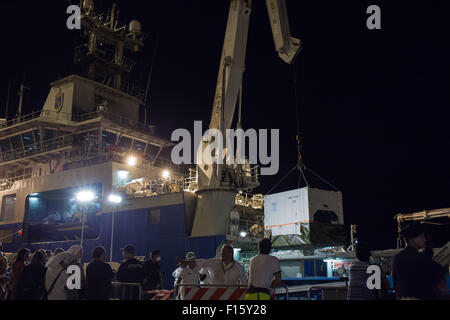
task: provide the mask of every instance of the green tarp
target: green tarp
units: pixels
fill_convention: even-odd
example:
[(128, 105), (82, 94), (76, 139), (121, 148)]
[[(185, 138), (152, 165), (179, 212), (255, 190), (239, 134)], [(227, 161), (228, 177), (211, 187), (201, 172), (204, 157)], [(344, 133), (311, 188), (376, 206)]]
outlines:
[(267, 237), (271, 237), (272, 243), (272, 247), (276, 249), (310, 249), (327, 247), (332, 246), (345, 246), (347, 243), (347, 236), (346, 229), (344, 225), (327, 224), (314, 222), (310, 223), (301, 224), (300, 229), (300, 234), (295, 234), (271, 236), (271, 234), (266, 234)]

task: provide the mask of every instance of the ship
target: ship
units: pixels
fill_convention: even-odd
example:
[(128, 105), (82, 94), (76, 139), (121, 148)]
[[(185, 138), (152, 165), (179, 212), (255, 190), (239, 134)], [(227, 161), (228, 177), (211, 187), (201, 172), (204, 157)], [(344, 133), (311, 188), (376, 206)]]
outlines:
[[(85, 68), (85, 75), (70, 75), (52, 82), (42, 110), (22, 116), (23, 84), (17, 117), (0, 122), (0, 242), (6, 252), (16, 252), (21, 248), (53, 250), (60, 248), (66, 250), (73, 245), (83, 245), (83, 262), (90, 262), (92, 250), (99, 245), (105, 248), (110, 262), (116, 266), (123, 260), (121, 249), (130, 243), (134, 246), (137, 258), (144, 260), (154, 250), (159, 250), (163, 258), (161, 266), (165, 288), (173, 288), (172, 271), (177, 268), (176, 257), (184, 258), (186, 252), (194, 251), (199, 258), (215, 258), (223, 244), (234, 243), (237, 257), (248, 261), (258, 239), (262, 237), (263, 204), (261, 195), (252, 195), (249, 188), (232, 193), (231, 201), (222, 210), (230, 212), (234, 205), (241, 213), (238, 232), (230, 233), (230, 221), (227, 216), (220, 220), (219, 232), (195, 232), (192, 227), (203, 217), (195, 216), (198, 205), (198, 175), (194, 166), (174, 165), (169, 156), (174, 143), (155, 135), (155, 127), (139, 120), (139, 107), (145, 104), (146, 92), (134, 84), (130, 75), (136, 63), (126, 53), (138, 53), (146, 38), (139, 21), (134, 20), (127, 24), (120, 23), (116, 4), (107, 14), (95, 8), (92, 1), (83, 1), (81, 19), (82, 31), (89, 41), (75, 48), (75, 61)], [(248, 179), (256, 182), (257, 174), (247, 174)]]

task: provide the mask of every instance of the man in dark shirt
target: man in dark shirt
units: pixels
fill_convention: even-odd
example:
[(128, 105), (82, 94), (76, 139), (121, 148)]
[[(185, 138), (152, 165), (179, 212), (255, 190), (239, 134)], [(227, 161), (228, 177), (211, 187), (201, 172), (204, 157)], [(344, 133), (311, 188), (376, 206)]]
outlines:
[[(123, 250), (123, 254), (125, 261), (121, 263), (117, 273), (117, 281), (125, 283), (134, 283), (142, 285), (144, 280), (144, 269), (143, 264), (134, 257), (135, 251), (133, 246), (127, 245)], [(135, 300), (138, 296), (138, 288), (134, 287), (132, 296)]]
[(430, 300), (437, 299), (436, 288), (439, 283), (444, 279), (444, 274), (443, 269), (439, 264), (432, 260), (430, 256), (419, 251), (424, 249), (426, 245), (426, 240), (423, 227), (417, 224), (410, 224), (402, 229), (401, 236), (404, 240), (406, 244), (406, 248), (393, 257), (391, 269), (392, 273), (397, 297), (403, 299), (423, 299)]
[(144, 262), (144, 274), (145, 272), (144, 289), (145, 291), (154, 290), (162, 290), (162, 278), (160, 265), (161, 257), (159, 251), (156, 250), (150, 253), (150, 259)]
[(109, 264), (105, 263), (106, 257), (106, 252), (103, 247), (99, 246), (93, 250), (93, 261), (89, 263), (86, 270), (87, 288), (87, 300), (109, 300), (112, 288), (111, 286), (111, 282), (114, 276), (114, 274)]

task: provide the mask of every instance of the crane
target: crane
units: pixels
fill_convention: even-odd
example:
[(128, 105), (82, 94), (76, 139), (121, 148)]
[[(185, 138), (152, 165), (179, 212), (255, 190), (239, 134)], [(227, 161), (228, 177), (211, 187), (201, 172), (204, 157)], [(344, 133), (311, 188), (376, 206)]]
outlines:
[[(239, 96), (242, 95), (242, 82), (245, 65), (246, 52), (252, 0), (231, 0), (217, 82), (209, 128), (219, 130), (225, 138), (226, 130), (231, 128)], [(196, 236), (224, 234), (226, 226), (227, 217), (233, 205), (236, 191), (257, 187), (258, 182), (251, 178), (251, 169), (249, 165), (232, 165), (215, 163), (211, 165), (201, 163), (197, 165), (198, 199), (192, 234)], [(269, 16), (276, 51), (281, 59), (289, 64), (293, 62), (300, 49), (300, 40), (291, 36), (285, 0), (265, 0)], [(203, 139), (199, 150), (205, 150), (211, 142)], [(204, 156), (198, 153), (197, 159)], [(240, 124), (240, 111), (238, 123)]]

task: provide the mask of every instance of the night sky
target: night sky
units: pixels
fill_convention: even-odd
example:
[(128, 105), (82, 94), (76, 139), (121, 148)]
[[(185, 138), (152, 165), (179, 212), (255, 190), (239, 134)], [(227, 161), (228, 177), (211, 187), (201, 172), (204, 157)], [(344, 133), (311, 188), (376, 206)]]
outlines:
[[(297, 60), (300, 132), (303, 140), (303, 157), (306, 165), (343, 191), (345, 224), (357, 224), (360, 228), (359, 236), (369, 241), (374, 249), (395, 247), (395, 213), (450, 207), (450, 157), (448, 132), (450, 97), (450, 36), (448, 1), (355, 1), (287, 0), (292, 35), (302, 40), (303, 48)], [(150, 35), (138, 60), (137, 81), (145, 84), (149, 72), (157, 38), (159, 38), (147, 107), (150, 115), (148, 122), (157, 126), (157, 134), (168, 139), (176, 128), (192, 129), (194, 120), (203, 120), (205, 127), (209, 122), (230, 1), (222, 0), (127, 1), (119, 1), (120, 20), (127, 22), (135, 18), (142, 22), (144, 32)], [(79, 31), (69, 31), (66, 27), (68, 1), (23, 1), (1, 0), (0, 5), (1, 54), (0, 67), (0, 113), (4, 117), (9, 79), (12, 84), (9, 118), (13, 117), (18, 101), (16, 93), (22, 79), (31, 90), (25, 96), (25, 113), (40, 110), (48, 94), (49, 83), (78, 70), (72, 63), (74, 46), (84, 42)], [(255, 0), (251, 19), (244, 84), (244, 128), (280, 129), (280, 170), (277, 176), (262, 177), (262, 185), (256, 192), (266, 193), (296, 164), (296, 135), (297, 131), (293, 79), (294, 69), (280, 60), (275, 51), (264, 0)], [(380, 5), (382, 14), (382, 30), (366, 29), (366, 8), (372, 4)], [(449, 226), (428, 228), (434, 245), (441, 245), (448, 240)], [(273, 192), (286, 191), (297, 187), (298, 174), (293, 174)], [(105, 10), (111, 6), (112, 0), (96, 0), (96, 7)], [(312, 187), (325, 187), (321, 181), (308, 174), (308, 181)]]

